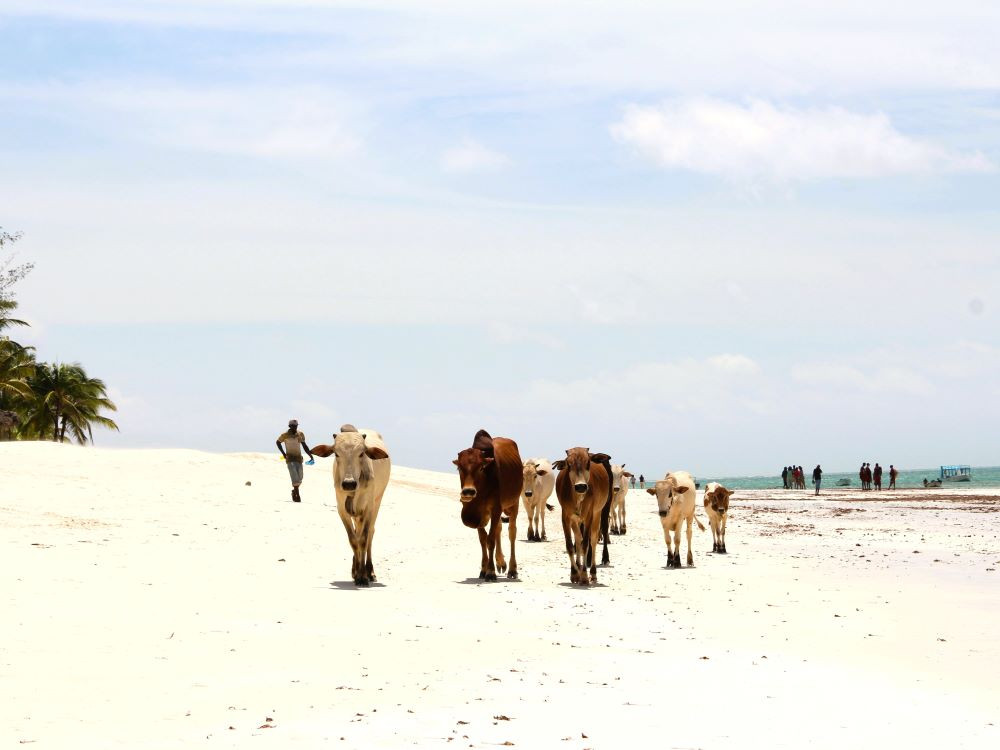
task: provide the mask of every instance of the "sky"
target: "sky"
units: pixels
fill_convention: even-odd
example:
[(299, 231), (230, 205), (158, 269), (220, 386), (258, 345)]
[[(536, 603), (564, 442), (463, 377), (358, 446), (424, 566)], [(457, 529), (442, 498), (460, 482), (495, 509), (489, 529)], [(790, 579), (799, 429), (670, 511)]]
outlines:
[(776, 473), (787, 463), (851, 470), (863, 460), (919, 469), (945, 463), (1000, 464), (1000, 16), (997, 2), (854, 1), (500, 2), (284, 0), (114, 1), (0, 0), (0, 227), (24, 233), (14, 249), (36, 268), (17, 288), (18, 314), (33, 326), (18, 336), (47, 361), (79, 362), (109, 385), (121, 433), (97, 432), (97, 445), (266, 452), (292, 416), (312, 443), (323, 442), (345, 422), (381, 430), (396, 464), (443, 470), (480, 428), (517, 440), (523, 456), (557, 457), (580, 444), (650, 476), (681, 468), (702, 477)]

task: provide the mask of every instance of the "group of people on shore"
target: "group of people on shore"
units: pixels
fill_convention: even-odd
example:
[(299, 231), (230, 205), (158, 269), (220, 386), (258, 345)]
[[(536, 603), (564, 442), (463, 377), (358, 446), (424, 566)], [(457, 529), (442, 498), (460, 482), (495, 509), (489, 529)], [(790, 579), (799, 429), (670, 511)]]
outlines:
[[(878, 491), (882, 490), (882, 484), (883, 468), (876, 462), (874, 468), (867, 462), (861, 465), (859, 472), (859, 477), (862, 486), (862, 490), (868, 491), (873, 489)], [(894, 465), (890, 465), (888, 490), (895, 489), (896, 482), (899, 472), (895, 469)]]
[[(806, 484), (803, 466), (793, 465), (783, 467), (781, 474), (784, 489), (806, 489)], [(818, 495), (821, 486), (823, 471), (818, 463), (812, 473), (812, 482), (815, 488), (815, 494)]]
[(781, 475), (784, 489), (805, 489), (806, 487), (803, 466), (784, 466)]

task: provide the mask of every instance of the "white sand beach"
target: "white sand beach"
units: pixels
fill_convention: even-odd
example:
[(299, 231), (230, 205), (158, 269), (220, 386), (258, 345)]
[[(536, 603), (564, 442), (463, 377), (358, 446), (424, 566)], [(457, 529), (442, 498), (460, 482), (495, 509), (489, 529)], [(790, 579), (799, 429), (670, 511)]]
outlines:
[[(711, 555), (711, 533), (694, 531), (695, 567), (669, 571), (654, 500), (636, 489), (628, 495), (628, 536), (612, 538), (610, 567), (599, 571), (600, 586), (570, 586), (558, 511), (547, 515), (548, 542), (517, 544), (520, 580), (480, 583), (477, 534), (459, 522), (458, 481), (454, 475), (394, 467), (373, 540), (378, 584), (367, 590), (353, 587), (345, 533), (334, 509), (330, 459), (307, 468), (301, 504), (290, 503), (287, 473), (275, 454), (218, 455), (184, 450), (109, 450), (43, 443), (1, 443), (0, 448), (0, 697), (0, 747), (67, 748), (521, 747), (594, 748), (997, 748), (1000, 740), (1000, 496), (985, 491), (869, 493), (737, 491), (730, 515), (726, 555)], [(518, 537), (527, 534), (522, 510)]]

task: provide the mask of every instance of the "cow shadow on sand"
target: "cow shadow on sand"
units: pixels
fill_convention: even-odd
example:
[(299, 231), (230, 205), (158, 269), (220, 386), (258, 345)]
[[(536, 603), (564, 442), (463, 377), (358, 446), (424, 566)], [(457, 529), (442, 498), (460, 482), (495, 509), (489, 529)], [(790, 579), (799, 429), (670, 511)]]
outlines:
[(376, 581), (369, 584), (369, 586), (359, 586), (354, 583), (352, 579), (345, 581), (334, 581), (330, 582), (330, 589), (349, 590), (359, 590), (380, 588), (384, 588), (385, 584)]
[(519, 584), (523, 581), (520, 577), (516, 578), (508, 578), (504, 575), (499, 575), (497, 581), (488, 581), (479, 577), (472, 577), (456, 581), (454, 582), (462, 585), (483, 584), (495, 585), (507, 583), (510, 584)]
[(607, 588), (608, 584), (601, 582), (584, 585), (567, 581), (563, 581), (558, 584), (560, 587), (581, 590), (587, 590)]

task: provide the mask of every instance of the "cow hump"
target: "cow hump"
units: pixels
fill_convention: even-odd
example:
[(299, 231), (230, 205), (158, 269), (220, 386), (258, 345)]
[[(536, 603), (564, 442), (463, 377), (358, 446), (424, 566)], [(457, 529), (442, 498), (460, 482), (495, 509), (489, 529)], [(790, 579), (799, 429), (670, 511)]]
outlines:
[(493, 440), (489, 433), (484, 429), (480, 429), (475, 436), (472, 447), (482, 451), (484, 455), (493, 457), (494, 453), (494, 449)]

